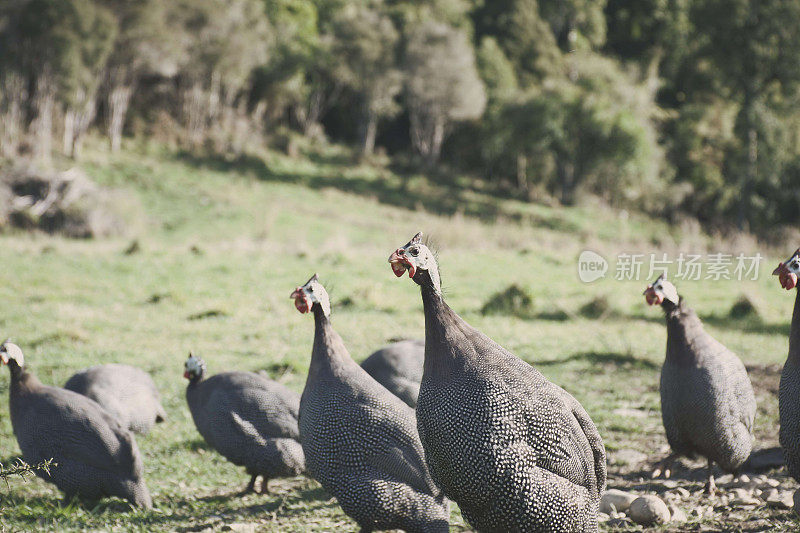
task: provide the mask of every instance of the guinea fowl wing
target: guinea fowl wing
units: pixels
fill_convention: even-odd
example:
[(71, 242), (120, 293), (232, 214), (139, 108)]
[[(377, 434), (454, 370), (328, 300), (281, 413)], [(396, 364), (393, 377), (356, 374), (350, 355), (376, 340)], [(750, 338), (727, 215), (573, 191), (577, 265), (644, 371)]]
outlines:
[[(20, 446), (38, 450), (41, 459), (60, 457), (91, 465), (102, 470), (129, 472), (130, 465), (134, 465), (134, 473), (141, 473), (142, 467), (141, 462), (133, 451), (134, 445), (132, 435), (118, 424), (117, 421), (91, 400), (71, 391), (44, 387), (37, 400), (29, 403), (23, 414), (24, 419), (35, 420), (35, 424), (28, 425), (29, 430), (23, 435), (19, 435)], [(56, 429), (59, 439), (54, 441), (52, 433)]]
[[(601, 438), (588, 416), (575, 399), (565, 391), (547, 380), (538, 370), (509, 352), (475, 329), (482, 339), (479, 350), (484, 351), (484, 358), (494, 361), (494, 375), (504, 376), (502, 385), (515, 404), (520, 406), (522, 418), (520, 425), (525, 429), (526, 441), (537, 454), (537, 465), (578, 485), (586, 487), (596, 481), (598, 488), (605, 485), (605, 454)], [(576, 403), (581, 411), (575, 408)], [(588, 434), (586, 428), (591, 428)]]
[[(410, 426), (411, 432), (399, 424), (397, 419), (386, 416), (391, 413), (383, 413), (384, 417), (376, 424), (382, 439), (380, 449), (375, 450), (364, 459), (366, 463), (392, 476), (420, 492), (435, 495), (440, 492), (431, 478), (424, 462), (424, 453), (419, 442), (414, 437), (415, 425)], [(401, 406), (411, 411), (406, 404), (399, 400), (397, 408)], [(409, 413), (409, 417), (413, 424), (413, 414)]]

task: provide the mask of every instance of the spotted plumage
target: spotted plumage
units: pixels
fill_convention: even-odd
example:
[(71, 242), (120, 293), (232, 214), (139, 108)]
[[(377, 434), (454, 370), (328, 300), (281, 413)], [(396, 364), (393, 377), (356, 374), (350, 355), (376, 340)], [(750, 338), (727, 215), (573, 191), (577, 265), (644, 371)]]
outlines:
[(86, 396), (96, 401), (118, 419), (122, 425), (136, 433), (147, 434), (155, 423), (165, 420), (166, 414), (161, 403), (160, 395), (151, 377), (147, 372), (131, 366), (119, 364), (105, 364), (91, 367), (75, 374), (65, 383), (64, 388)]
[(779, 387), (779, 411), (780, 427), (779, 438), (788, 472), (796, 481), (800, 482), (800, 292), (797, 288), (800, 274), (800, 248), (786, 261), (778, 265), (773, 274), (778, 276), (782, 287), (788, 291), (794, 289), (796, 293), (790, 330), (788, 355), (782, 370)]
[(35, 473), (43, 479), (53, 483), (64, 492), (67, 499), (77, 496), (89, 500), (112, 496), (120, 497), (139, 507), (151, 508), (151, 499), (143, 478), (143, 463), (133, 434), (96, 402), (78, 393), (60, 388), (45, 386), (25, 368), (22, 352), (16, 345), (6, 342), (0, 348), (0, 359), (9, 366), (11, 376), (10, 393), (10, 409), (12, 426), (24, 459), (28, 464), (38, 464), (49, 459), (55, 463), (48, 472), (39, 470)]
[(377, 381), (411, 407), (416, 407), (423, 370), (424, 352), (424, 340), (413, 339), (395, 342), (376, 351), (361, 363), (361, 367)]
[(460, 318), (442, 298), (437, 262), (418, 235), (389, 258), (395, 274), (401, 277), (406, 271), (421, 288), (426, 328), (424, 370), (416, 411), (420, 435), (432, 476), (450, 498), (457, 502), (468, 522), (481, 532), (535, 531), (596, 531), (599, 496), (606, 483), (605, 449), (596, 427), (578, 401), (531, 366), (504, 349)]
[(660, 304), (665, 313), (667, 328), (666, 357), (661, 371), (660, 386), (662, 417), (666, 435), (673, 453), (659, 467), (655, 473), (667, 473), (672, 459), (678, 456), (702, 456), (709, 461), (706, 491), (712, 493), (716, 490), (712, 470), (713, 462), (727, 472), (736, 472), (751, 454), (753, 440), (753, 427), (756, 410), (755, 396), (744, 365), (738, 357), (706, 332), (699, 318), (678, 294), (674, 286), (661, 276), (644, 291), (650, 305)]
[(255, 490), (257, 478), (262, 475), (261, 491), (265, 492), (270, 478), (296, 476), (305, 470), (305, 458), (299, 439), (298, 423), (299, 395), (280, 384), (258, 374), (247, 372), (226, 372), (205, 378), (205, 364), (200, 358), (190, 355), (185, 364), (185, 377), (190, 380), (186, 390), (186, 398), (196, 427), (207, 443), (232, 463), (244, 467), (251, 478), (247, 490)]
[(344, 511), (359, 524), (363, 531), (399, 529), (409, 532), (448, 532), (449, 504), (428, 473), (423, 457), (423, 450), (417, 434), (414, 411), (372, 378), (352, 360), (342, 340), (332, 327), (329, 316), (330, 310), (327, 294), (315, 276), (292, 294), (301, 313), (312, 311), (315, 319), (315, 335), (307, 382), (301, 398), (299, 427), (309, 473), (323, 485), (338, 501)]

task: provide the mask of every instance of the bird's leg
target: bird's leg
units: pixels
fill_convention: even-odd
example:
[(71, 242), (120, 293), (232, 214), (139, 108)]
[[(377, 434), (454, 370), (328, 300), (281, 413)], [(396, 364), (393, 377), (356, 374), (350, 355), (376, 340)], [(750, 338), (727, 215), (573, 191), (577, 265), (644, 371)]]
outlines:
[(662, 477), (666, 479), (669, 479), (671, 475), (671, 468), (674, 461), (679, 455), (675, 453), (670, 453), (667, 457), (657, 463), (654, 469), (651, 474), (651, 477), (654, 478)]
[(707, 481), (704, 488), (704, 493), (713, 496), (716, 494), (717, 490), (713, 474), (713, 461), (708, 460), (708, 474)]
[(269, 491), (268, 481), (269, 483), (269, 478), (262, 476), (262, 481), (260, 487), (258, 491), (259, 494), (267, 494), (271, 491)]
[(253, 492), (257, 492), (255, 491), (255, 487), (256, 481), (258, 476), (254, 474), (255, 475), (252, 475), (250, 480), (247, 486), (243, 492), (243, 494), (247, 494)]

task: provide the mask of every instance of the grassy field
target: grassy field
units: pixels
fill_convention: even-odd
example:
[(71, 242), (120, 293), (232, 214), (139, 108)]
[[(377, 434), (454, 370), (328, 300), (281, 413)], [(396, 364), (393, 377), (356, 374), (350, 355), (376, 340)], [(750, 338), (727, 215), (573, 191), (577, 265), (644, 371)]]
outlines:
[[(0, 527), (4, 530), (94, 530), (195, 531), (243, 522), (265, 531), (356, 531), (356, 526), (315, 482), (302, 478), (272, 481), (270, 494), (239, 497), (248, 477), (205, 445), (194, 428), (184, 397), (183, 362), (189, 349), (205, 358), (210, 372), (266, 369), (271, 376), (299, 392), (303, 388), (313, 334), (313, 318), (298, 314), (288, 297), (293, 288), (317, 271), (332, 294), (334, 324), (358, 361), (392, 338), (425, 336), (420, 292), (407, 278), (395, 279), (387, 262), (389, 253), (420, 229), (437, 245), (447, 300), (465, 319), (542, 371), (581, 400), (601, 431), (609, 454), (610, 485), (657, 491), (664, 486), (647, 481), (643, 472), (666, 451), (659, 410), (658, 375), (666, 337), (660, 310), (647, 308), (641, 295), (645, 281), (614, 281), (613, 264), (606, 278), (587, 285), (577, 279), (577, 256), (587, 248), (611, 258), (622, 252), (695, 252), (740, 251), (770, 255), (757, 281), (702, 281), (677, 283), (679, 290), (707, 323), (707, 329), (751, 366), (760, 404), (757, 422), (758, 447), (777, 445), (777, 374), (786, 353), (792, 300), (769, 275), (778, 256), (796, 249), (796, 242), (772, 253), (746, 238), (736, 242), (705, 235), (690, 224), (675, 227), (594, 204), (567, 209), (497, 199), (459, 184), (434, 185), (421, 176), (400, 176), (387, 167), (354, 165), (347, 154), (333, 147), (297, 161), (275, 153), (233, 160), (195, 157), (141, 147), (111, 159), (101, 151), (89, 149), (81, 166), (98, 182), (125, 192), (131, 210), (144, 214), (127, 237), (87, 242), (27, 234), (0, 234), (0, 333), (21, 345), (31, 368), (44, 383), (60, 385), (76, 370), (97, 363), (122, 362), (149, 370), (162, 392), (169, 420), (138, 440), (155, 509), (147, 512), (133, 511), (121, 500), (104, 500), (94, 507), (62, 503), (58, 490), (38, 480), (12, 480), (0, 490)], [(692, 519), (682, 529), (747, 531), (742, 523), (763, 524), (765, 530), (796, 530), (800, 525), (787, 511), (757, 509), (736, 515), (714, 507), (709, 515)], [(533, 296), (533, 313), (523, 318), (479, 313), (484, 302), (514, 282)], [(19, 454), (7, 411), (8, 377), (0, 374), (0, 460), (7, 465)], [(759, 316), (733, 320), (729, 308), (744, 294), (755, 304)], [(702, 486), (700, 463), (688, 463), (679, 484), (694, 492)], [(586, 318), (580, 308), (595, 299), (608, 306), (599, 318)], [(468, 530), (454, 505), (453, 530)], [(644, 465), (630, 459), (631, 449), (648, 454)], [(124, 253), (135, 238), (139, 251)]]

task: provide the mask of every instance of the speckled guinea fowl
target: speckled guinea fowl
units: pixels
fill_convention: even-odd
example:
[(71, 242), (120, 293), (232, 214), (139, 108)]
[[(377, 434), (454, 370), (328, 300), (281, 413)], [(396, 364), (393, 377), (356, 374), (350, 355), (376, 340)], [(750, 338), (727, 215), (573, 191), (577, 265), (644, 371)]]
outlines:
[(91, 500), (109, 496), (120, 497), (139, 507), (151, 508), (151, 499), (143, 478), (143, 463), (133, 434), (96, 402), (72, 391), (43, 385), (33, 374), (26, 370), (22, 352), (17, 345), (6, 342), (0, 348), (0, 360), (9, 366), (11, 376), (10, 393), (10, 409), (12, 426), (24, 459), (28, 464), (37, 464), (52, 458), (55, 464), (49, 472), (37, 471), (37, 475), (54, 484), (70, 499), (75, 496)]
[(292, 295), (298, 310), (304, 313), (312, 311), (315, 319), (315, 335), (307, 382), (301, 398), (299, 427), (309, 473), (329, 492), (336, 497), (343, 510), (360, 525), (362, 532), (391, 529), (401, 529), (408, 532), (448, 532), (449, 503), (429, 475), (423, 457), (423, 450), (416, 431), (414, 411), (368, 375), (350, 356), (342, 340), (332, 327), (330, 319), (330, 306), (327, 294), (315, 275), (304, 285), (296, 289)]
[(105, 364), (91, 367), (75, 374), (65, 383), (64, 388), (86, 396), (94, 400), (118, 418), (122, 425), (137, 433), (145, 434), (149, 432), (154, 424), (165, 420), (166, 414), (161, 403), (160, 395), (150, 375), (142, 370), (128, 365), (116, 364)]
[(469, 325), (446, 304), (442, 295), (438, 267), (432, 253), (421, 241), (421, 234), (417, 234), (410, 242), (393, 253), (389, 260), (396, 275), (401, 276), (408, 270), (410, 277), (421, 287), (426, 329), (424, 372), (416, 411), (420, 435), (431, 474), (449, 498), (457, 502), (465, 519), (481, 532), (536, 531), (597, 531), (597, 513), (600, 494), (606, 483), (605, 449), (597, 429), (579, 402), (536, 370)]
[(790, 332), (788, 355), (781, 374), (779, 389), (779, 411), (780, 427), (779, 438), (788, 472), (796, 481), (800, 482), (800, 292), (797, 288), (800, 274), (800, 248), (788, 260), (778, 266), (772, 274), (778, 275), (782, 287), (788, 291), (796, 288), (796, 293)]
[(186, 398), (196, 427), (207, 443), (232, 463), (244, 467), (251, 478), (246, 491), (255, 491), (257, 478), (263, 476), (260, 492), (267, 491), (269, 478), (288, 477), (301, 474), (305, 468), (305, 458), (299, 439), (298, 423), (299, 395), (276, 382), (257, 374), (246, 372), (226, 372), (205, 378), (205, 364), (201, 359), (190, 354), (186, 362), (184, 375), (189, 381), (186, 391)]
[(412, 339), (395, 342), (376, 351), (361, 363), (361, 367), (377, 381), (412, 408), (416, 406), (423, 371), (424, 353), (424, 340)]
[(713, 494), (716, 489), (713, 476), (713, 462), (727, 472), (736, 472), (751, 454), (753, 440), (753, 427), (756, 410), (755, 396), (744, 365), (737, 356), (703, 330), (701, 321), (679, 296), (674, 286), (662, 276), (644, 290), (648, 305), (661, 305), (666, 316), (667, 334), (666, 357), (661, 371), (660, 386), (662, 418), (672, 454), (657, 467), (653, 474), (669, 476), (669, 466), (675, 457), (700, 455), (708, 460), (708, 475), (705, 491)]

